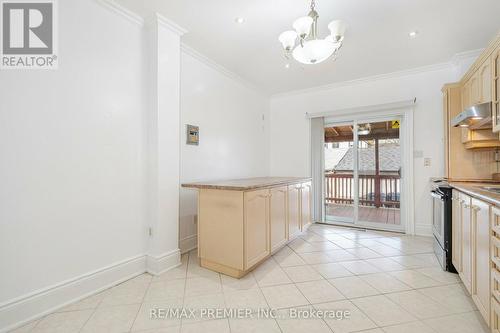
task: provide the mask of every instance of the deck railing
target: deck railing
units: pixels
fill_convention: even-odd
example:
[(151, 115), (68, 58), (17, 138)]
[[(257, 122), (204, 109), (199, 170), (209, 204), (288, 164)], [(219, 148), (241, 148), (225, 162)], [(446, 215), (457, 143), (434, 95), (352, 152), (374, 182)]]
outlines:
[[(359, 204), (365, 206), (388, 207), (400, 208), (400, 175), (359, 175)], [(325, 175), (325, 199), (326, 203), (351, 204), (354, 202), (354, 180), (352, 174), (341, 174), (329, 173)]]

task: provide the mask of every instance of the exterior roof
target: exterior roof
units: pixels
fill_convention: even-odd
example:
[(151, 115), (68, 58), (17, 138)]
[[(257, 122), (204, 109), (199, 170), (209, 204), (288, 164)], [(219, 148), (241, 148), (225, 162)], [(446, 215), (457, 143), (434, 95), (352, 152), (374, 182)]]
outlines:
[[(380, 172), (396, 172), (400, 170), (401, 165), (400, 146), (398, 145), (383, 145), (379, 146)], [(373, 146), (368, 148), (363, 148), (359, 149), (359, 170), (366, 172), (375, 173), (375, 150)], [(333, 169), (335, 171), (353, 171), (354, 152), (354, 148), (349, 148), (339, 162)]]

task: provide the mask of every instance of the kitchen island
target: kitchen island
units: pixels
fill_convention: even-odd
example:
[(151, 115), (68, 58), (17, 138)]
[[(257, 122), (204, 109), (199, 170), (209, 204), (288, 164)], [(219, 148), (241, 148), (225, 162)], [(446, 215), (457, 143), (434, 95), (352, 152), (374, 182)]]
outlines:
[(311, 179), (307, 177), (261, 177), (255, 178), (181, 184), (186, 188), (192, 188), (198, 190), (198, 254), (201, 266), (237, 278), (242, 277), (271, 255), (297, 236), (311, 224)]

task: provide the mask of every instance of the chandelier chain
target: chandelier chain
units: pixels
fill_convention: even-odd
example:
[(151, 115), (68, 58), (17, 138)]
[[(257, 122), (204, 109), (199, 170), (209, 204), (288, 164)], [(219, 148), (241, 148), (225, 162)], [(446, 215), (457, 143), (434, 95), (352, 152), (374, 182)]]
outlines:
[(311, 10), (315, 10), (315, 0), (311, 0), (311, 5), (310, 6)]

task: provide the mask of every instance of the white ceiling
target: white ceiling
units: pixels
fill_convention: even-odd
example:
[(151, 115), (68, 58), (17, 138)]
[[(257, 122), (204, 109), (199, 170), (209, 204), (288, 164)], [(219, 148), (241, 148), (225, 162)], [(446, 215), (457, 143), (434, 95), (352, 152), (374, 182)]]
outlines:
[[(290, 70), (285, 68), (285, 60), (277, 38), (280, 33), (291, 28), (293, 20), (308, 13), (309, 1), (302, 0), (116, 0), (121, 4), (145, 17), (156, 11), (189, 31), (183, 38), (184, 43), (271, 94), (349, 80), (449, 61), (454, 54), (485, 47), (500, 27), (500, 0), (316, 0), (319, 14), (320, 35), (326, 37), (328, 23), (334, 19), (341, 19), (347, 22), (348, 26), (344, 45), (336, 61), (327, 61), (321, 64), (304, 66), (292, 61)], [(414, 29), (419, 32), (417, 38), (410, 39), (407, 34)], [(237, 17), (245, 17), (246, 23), (239, 25), (233, 20)]]

